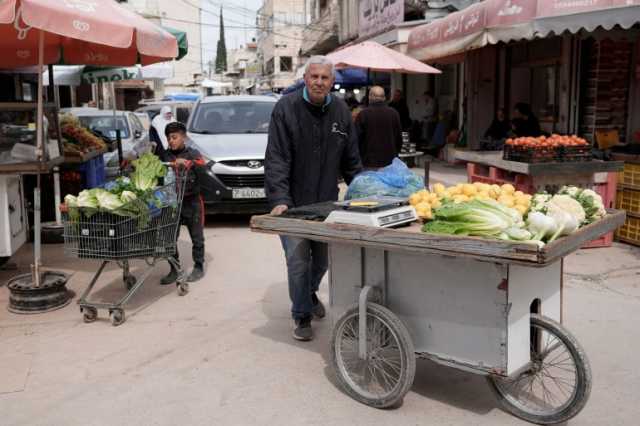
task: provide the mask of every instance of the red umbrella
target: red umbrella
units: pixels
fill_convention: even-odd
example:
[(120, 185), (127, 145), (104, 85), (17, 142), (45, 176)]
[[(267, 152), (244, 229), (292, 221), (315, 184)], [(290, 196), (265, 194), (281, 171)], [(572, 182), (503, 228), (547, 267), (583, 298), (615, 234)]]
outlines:
[(139, 63), (147, 64), (174, 59), (178, 53), (178, 45), (174, 36), (112, 0), (5, 0), (0, 6), (0, 68), (14, 68), (38, 65), (38, 47), (40, 35), (44, 35), (44, 64), (61, 62), (70, 65), (125, 66)]
[[(0, 68), (19, 68), (38, 65), (39, 74), (37, 106), (37, 152), (40, 159), (44, 158), (43, 130), (43, 65), (63, 63), (71, 65), (124, 66), (140, 63), (147, 64), (174, 59), (178, 54), (178, 43), (174, 36), (121, 6), (113, 0), (0, 0)], [(35, 255), (32, 282), (37, 288), (40, 283), (40, 197), (39, 188), (34, 191)]]
[(360, 68), (372, 71), (385, 72), (395, 72), (407, 74), (440, 74), (441, 71), (404, 54), (384, 46), (376, 42), (366, 41), (333, 52), (327, 55), (333, 62), (337, 68)]

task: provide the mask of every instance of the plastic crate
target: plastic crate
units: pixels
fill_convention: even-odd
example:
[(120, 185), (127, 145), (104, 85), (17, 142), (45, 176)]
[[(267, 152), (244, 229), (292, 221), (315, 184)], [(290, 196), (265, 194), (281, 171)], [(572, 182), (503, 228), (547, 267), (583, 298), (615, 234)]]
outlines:
[(625, 223), (616, 233), (617, 238), (621, 241), (638, 246), (640, 246), (640, 218), (634, 216), (628, 215)]
[(619, 183), (624, 186), (630, 186), (640, 190), (640, 164), (632, 163), (625, 163), (624, 167), (624, 171), (620, 174), (619, 179)]
[(106, 176), (104, 160), (102, 155), (100, 155), (82, 164), (78, 167), (78, 171), (82, 173), (83, 179), (83, 187), (86, 189), (91, 189), (103, 186), (106, 181)]
[[(593, 190), (601, 196), (605, 207), (609, 209), (614, 207), (616, 204), (616, 195), (617, 173), (607, 173), (607, 179), (603, 182), (594, 184)], [(612, 232), (603, 236), (584, 245), (582, 248), (603, 248), (612, 246), (614, 238), (614, 233)]]
[(640, 215), (640, 190), (628, 189), (623, 189), (618, 191), (616, 201), (616, 208), (618, 209), (625, 210), (629, 213)]
[(590, 146), (562, 146), (554, 148), (550, 148), (538, 149), (505, 145), (503, 152), (503, 159), (509, 161), (514, 161), (526, 163), (566, 162), (576, 162), (591, 161), (593, 157)]

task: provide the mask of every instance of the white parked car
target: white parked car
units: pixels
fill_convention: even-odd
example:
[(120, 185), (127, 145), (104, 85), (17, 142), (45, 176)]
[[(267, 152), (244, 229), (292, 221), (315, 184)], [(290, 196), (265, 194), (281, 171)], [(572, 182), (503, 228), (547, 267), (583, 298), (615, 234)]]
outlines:
[(188, 124), (188, 134), (194, 147), (209, 160), (206, 174), (201, 183), (207, 213), (260, 213), (268, 211), (268, 205), (265, 194), (264, 183), (264, 162), (271, 114), (278, 99), (268, 96), (214, 96), (205, 98), (198, 102)]

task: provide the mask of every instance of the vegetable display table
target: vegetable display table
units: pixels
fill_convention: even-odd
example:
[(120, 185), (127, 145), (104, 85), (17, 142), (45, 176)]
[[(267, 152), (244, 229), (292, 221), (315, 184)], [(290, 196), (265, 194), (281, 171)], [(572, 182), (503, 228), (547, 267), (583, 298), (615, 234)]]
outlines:
[(352, 398), (374, 407), (390, 407), (399, 403), (413, 383), (417, 358), (429, 359), (441, 364), (486, 376), (503, 407), (516, 416), (535, 423), (559, 423), (574, 417), (586, 404), (591, 389), (591, 372), (586, 354), (574, 337), (562, 325), (563, 257), (578, 249), (586, 242), (615, 229), (625, 221), (624, 212), (611, 211), (606, 217), (542, 248), (534, 245), (476, 238), (421, 233), (418, 223), (398, 230), (319, 222), (284, 217), (260, 216), (252, 218), (252, 230), (259, 232), (286, 235), (329, 243), (330, 302), (333, 325), (331, 341), (331, 363), (341, 386)]

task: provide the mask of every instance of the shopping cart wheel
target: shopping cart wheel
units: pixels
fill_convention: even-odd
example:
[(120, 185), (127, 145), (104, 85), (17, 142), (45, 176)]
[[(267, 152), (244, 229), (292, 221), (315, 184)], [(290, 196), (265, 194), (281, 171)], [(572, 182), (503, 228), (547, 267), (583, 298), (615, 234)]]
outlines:
[(188, 282), (179, 282), (177, 283), (178, 295), (181, 296), (185, 296), (189, 291), (189, 286)]
[(125, 322), (125, 315), (124, 310), (116, 308), (117, 309), (114, 309), (110, 310), (110, 319), (113, 326), (118, 326)]
[(124, 276), (123, 279), (125, 286), (127, 290), (131, 290), (136, 283), (137, 281), (136, 277), (132, 275), (126, 275), (128, 276)]
[(507, 378), (495, 376), (488, 376), (489, 384), (496, 394), (500, 405), (508, 412), (526, 421), (538, 424), (553, 424), (564, 423), (578, 414), (584, 407), (590, 395), (592, 377), (589, 362), (583, 349), (573, 335), (557, 322), (540, 315), (532, 314), (530, 321), (530, 355), (531, 359), (529, 368), (516, 376)]
[(92, 307), (84, 306), (85, 307), (81, 307), (81, 311), (83, 314), (83, 318), (85, 323), (91, 323), (96, 321), (98, 316), (98, 312), (96, 308)]
[(347, 394), (356, 400), (369, 406), (379, 408), (387, 408), (397, 406), (412, 386), (415, 374), (416, 363), (414, 347), (406, 326), (389, 309), (374, 303), (367, 303), (366, 331), (367, 351), (365, 360), (359, 357), (359, 306), (355, 305), (349, 309), (338, 319), (333, 330), (331, 342), (332, 365), (341, 386)]

